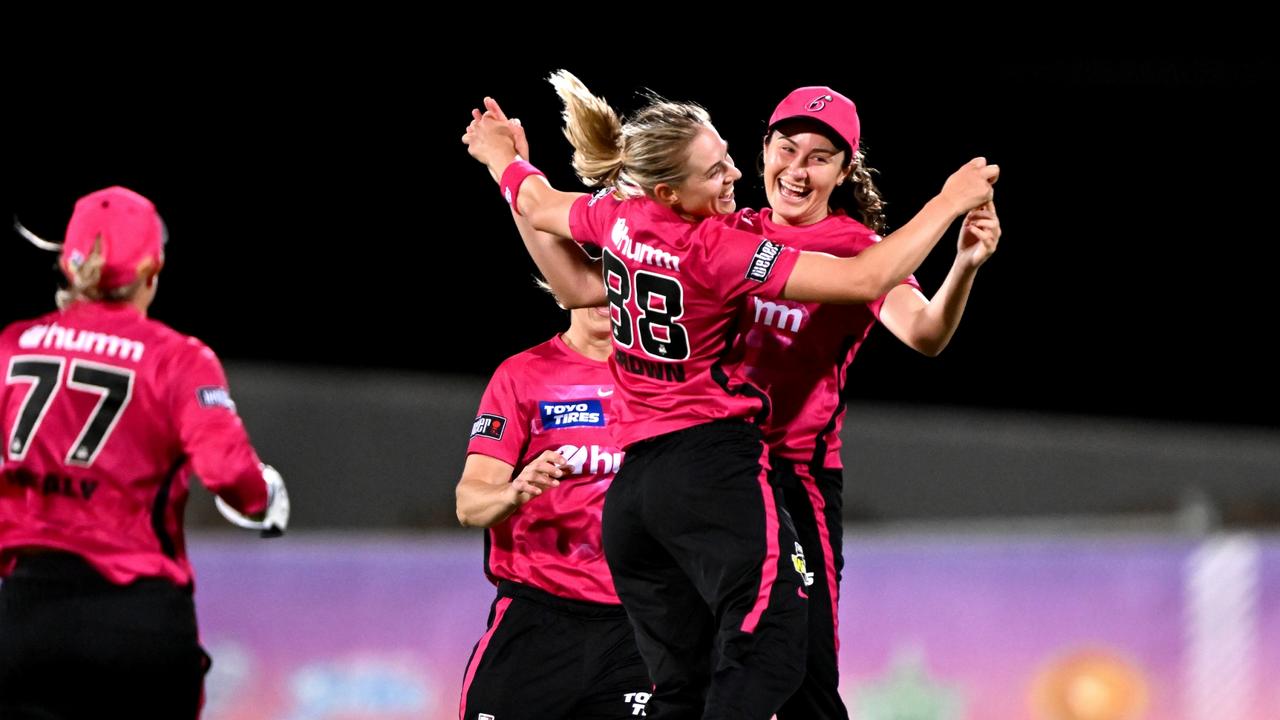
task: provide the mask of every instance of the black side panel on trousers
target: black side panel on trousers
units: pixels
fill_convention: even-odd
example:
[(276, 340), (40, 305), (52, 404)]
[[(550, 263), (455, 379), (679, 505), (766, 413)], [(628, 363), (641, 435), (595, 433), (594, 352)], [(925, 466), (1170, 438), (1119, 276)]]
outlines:
[(579, 610), (574, 607), (592, 604), (559, 599), (530, 587), (503, 582), (490, 614), (488, 638), (477, 644), (464, 676), (462, 718), (474, 720), (488, 714), (499, 720), (627, 720), (642, 715), (652, 686), (635, 644), (632, 628), (620, 606), (603, 611)]
[(839, 694), (837, 620), (840, 575), (843, 567), (842, 487), (843, 479), (841, 469), (810, 468), (783, 460), (773, 462), (772, 482), (782, 489), (804, 551), (805, 564), (813, 582), (809, 585), (808, 652), (805, 677), (800, 687), (778, 712), (778, 720), (849, 720), (848, 711)]
[(656, 685), (649, 715), (663, 720), (684, 718), (768, 720), (799, 683), (804, 669), (807, 608), (801, 577), (792, 566), (797, 539), (778, 492), (769, 486), (764, 475), (763, 446), (758, 428), (742, 421), (723, 421), (697, 426), (633, 445), (606, 498), (603, 524), (605, 551), (616, 587), (636, 629), (636, 639)]
[(67, 553), (51, 553), (22, 558), (14, 573), (0, 585), (0, 718), (83, 718), (114, 717), (165, 720), (184, 720), (198, 715), (207, 657), (198, 644), (192, 593), (163, 579), (144, 579), (124, 587), (111, 584), (78, 557)]

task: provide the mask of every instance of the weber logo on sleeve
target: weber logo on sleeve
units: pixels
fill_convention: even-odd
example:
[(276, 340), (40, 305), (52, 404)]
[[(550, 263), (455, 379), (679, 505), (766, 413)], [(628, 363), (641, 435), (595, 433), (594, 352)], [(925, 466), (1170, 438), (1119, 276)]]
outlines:
[(501, 416), (489, 414), (483, 414), (476, 418), (473, 424), (470, 438), (484, 437), (496, 440), (501, 440), (507, 420)]
[(752, 257), (751, 264), (745, 276), (749, 280), (763, 283), (768, 277), (776, 261), (781, 253), (783, 246), (764, 239), (760, 244)]
[(213, 407), (221, 407), (235, 412), (235, 403), (230, 397), (229, 392), (226, 387), (207, 386), (198, 388), (196, 392), (199, 405), (206, 408)]

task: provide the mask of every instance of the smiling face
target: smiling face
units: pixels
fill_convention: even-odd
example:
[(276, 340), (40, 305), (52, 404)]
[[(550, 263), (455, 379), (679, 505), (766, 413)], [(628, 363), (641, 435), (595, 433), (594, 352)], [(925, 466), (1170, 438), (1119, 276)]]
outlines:
[(659, 184), (655, 189), (655, 196), (682, 216), (691, 219), (731, 213), (735, 210), (734, 183), (742, 174), (727, 151), (727, 144), (712, 126), (702, 126), (688, 146), (684, 180), (675, 185)]
[(848, 176), (851, 170), (849, 153), (829, 137), (831, 130), (820, 123), (803, 120), (781, 122), (769, 132), (764, 145), (764, 178), (766, 194), (776, 222), (783, 225), (800, 226), (818, 222), (830, 215), (830, 195)]

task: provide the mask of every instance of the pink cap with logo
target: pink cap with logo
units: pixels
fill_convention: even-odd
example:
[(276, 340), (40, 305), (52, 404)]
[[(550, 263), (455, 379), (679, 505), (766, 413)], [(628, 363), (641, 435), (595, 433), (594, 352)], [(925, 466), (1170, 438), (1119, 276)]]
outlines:
[(776, 108), (768, 122), (770, 128), (783, 121), (794, 118), (806, 118), (818, 121), (828, 126), (851, 147), (851, 152), (856, 152), (859, 146), (860, 132), (860, 123), (854, 103), (844, 95), (826, 86), (808, 86), (794, 89)]
[(114, 186), (87, 195), (78, 200), (68, 226), (61, 253), (60, 266), (70, 279), (92, 252), (96, 240), (101, 239), (101, 253), (104, 261), (99, 288), (108, 290), (126, 286), (146, 275), (158, 271), (163, 263), (163, 247), (166, 236), (165, 227), (153, 204), (140, 194), (122, 187)]

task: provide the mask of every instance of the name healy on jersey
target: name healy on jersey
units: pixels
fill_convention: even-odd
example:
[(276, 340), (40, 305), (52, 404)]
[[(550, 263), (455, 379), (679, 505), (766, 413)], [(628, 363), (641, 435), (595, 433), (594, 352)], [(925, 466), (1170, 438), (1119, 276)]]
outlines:
[(606, 423), (601, 401), (597, 399), (586, 399), (582, 400), (556, 401), (539, 401), (539, 413), (544, 430), (574, 427), (603, 427)]
[(84, 478), (71, 477), (52, 473), (40, 476), (20, 467), (4, 473), (5, 483), (13, 487), (26, 489), (46, 495), (58, 495), (76, 500), (90, 501), (98, 488), (100, 481)]

